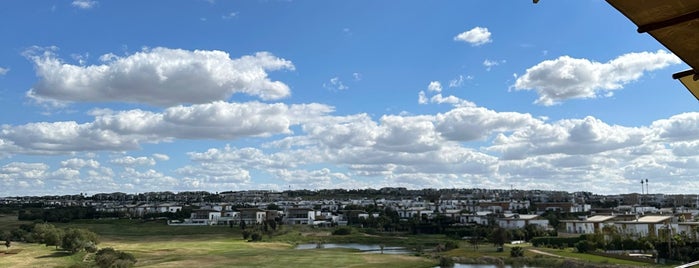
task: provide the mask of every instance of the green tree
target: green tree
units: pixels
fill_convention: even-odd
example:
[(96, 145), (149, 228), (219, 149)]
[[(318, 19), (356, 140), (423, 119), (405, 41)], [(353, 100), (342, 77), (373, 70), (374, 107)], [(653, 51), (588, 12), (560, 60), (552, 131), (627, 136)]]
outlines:
[(65, 230), (64, 236), (62, 238), (61, 246), (63, 249), (72, 253), (76, 253), (82, 250), (87, 250), (94, 249), (99, 242), (98, 237), (95, 233), (85, 229), (78, 229), (70, 228)]
[(46, 244), (46, 246), (55, 246), (57, 247), (61, 245), (62, 241), (63, 231), (51, 224), (45, 223), (39, 223), (34, 226), (33, 231), (35, 239), (38, 242)]
[(503, 246), (504, 244), (507, 240), (507, 236), (508, 232), (504, 229), (500, 227), (495, 227), (491, 233), (490, 236), (491, 241), (492, 241), (495, 246)]
[(267, 210), (281, 210), (281, 209), (278, 205), (274, 203), (270, 203), (269, 205), (268, 203)]

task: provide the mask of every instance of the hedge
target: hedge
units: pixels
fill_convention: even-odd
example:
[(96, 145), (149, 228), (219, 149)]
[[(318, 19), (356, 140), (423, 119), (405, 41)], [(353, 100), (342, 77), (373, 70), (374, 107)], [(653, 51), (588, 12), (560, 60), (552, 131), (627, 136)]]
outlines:
[(574, 247), (576, 243), (585, 239), (581, 237), (536, 237), (530, 240), (532, 245), (538, 247), (542, 246), (561, 247)]

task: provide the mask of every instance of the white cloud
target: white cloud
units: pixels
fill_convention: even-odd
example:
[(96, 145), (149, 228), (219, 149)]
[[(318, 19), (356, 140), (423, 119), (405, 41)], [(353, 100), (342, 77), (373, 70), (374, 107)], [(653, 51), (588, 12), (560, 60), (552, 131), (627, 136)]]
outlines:
[(88, 159), (72, 158), (67, 160), (61, 161), (61, 166), (64, 167), (72, 169), (80, 169), (86, 167), (94, 169), (96, 169), (100, 167), (100, 163), (97, 161), (93, 159)]
[(426, 93), (424, 91), (420, 91), (418, 97), (418, 103), (421, 104), (427, 104), (428, 102), (428, 98), (426, 97)]
[(340, 91), (344, 90), (349, 89), (349, 87), (343, 84), (339, 77), (332, 77), (327, 83), (323, 83), (323, 87), (330, 90), (336, 91)]
[(491, 34), (487, 28), (481, 27), (474, 27), (473, 29), (463, 32), (454, 37), (454, 41), (459, 41), (469, 43), (473, 46), (479, 46), (488, 43), (492, 42)]
[(693, 141), (699, 139), (699, 113), (693, 112), (691, 113), (684, 113), (672, 116), (667, 119), (663, 119), (653, 122), (651, 126), (656, 133), (659, 139), (670, 141)]
[(155, 160), (160, 161), (166, 161), (170, 159), (170, 157), (169, 156), (165, 154), (156, 153), (152, 155)]
[(4, 68), (0, 67), (0, 75), (4, 75), (8, 73), (7, 72), (11, 71), (10, 70), (9, 68)]
[(505, 63), (505, 61), (498, 61), (486, 59), (483, 63), (483, 66), (485, 66), (487, 71), (490, 71), (492, 68), (493, 67), (500, 65), (500, 63)]
[(608, 96), (611, 91), (621, 89), (626, 84), (637, 80), (646, 72), (664, 68), (672, 64), (677, 64), (681, 62), (679, 58), (672, 54), (662, 50), (655, 52), (627, 53), (606, 63), (595, 62), (587, 59), (579, 59), (563, 56), (557, 59), (544, 61), (526, 70), (525, 74), (517, 78), (513, 86), (515, 90), (536, 90), (539, 96), (535, 103), (549, 106), (568, 99), (579, 99), (594, 98), (600, 96)]
[(459, 75), (457, 78), (450, 80), (448, 88), (454, 88), (463, 86), (464, 82), (467, 80), (473, 80), (473, 76), (468, 75), (470, 76)]
[(420, 91), (418, 97), (418, 103), (421, 104), (435, 103), (440, 104), (450, 104), (456, 106), (476, 106), (473, 103), (466, 100), (464, 100), (452, 95), (444, 97), (440, 92), (443, 90), (441, 83), (437, 81), (432, 81), (428, 86), (428, 92), (433, 92), (437, 93), (428, 98), (428, 97), (425, 91)]
[(432, 92), (436, 92), (438, 93), (442, 91), (442, 87), (440, 82), (436, 81), (432, 81), (428, 86), (428, 91)]
[(524, 128), (541, 123), (539, 120), (535, 119), (529, 114), (524, 114), (513, 112), (498, 112), (481, 107), (457, 107), (443, 114), (436, 115), (435, 122), (436, 128), (442, 136), (450, 140), (461, 141), (468, 141), (485, 139), (493, 133), (502, 133), (515, 131)]
[(148, 157), (138, 157), (126, 156), (119, 158), (113, 159), (109, 162), (111, 163), (122, 166), (132, 167), (137, 166), (152, 166), (156, 164), (156, 163), (155, 159)]
[(576, 119), (562, 120), (552, 124), (547, 124), (537, 121), (525, 128), (520, 128), (509, 135), (499, 134), (493, 143), (489, 150), (501, 153), (504, 159), (521, 159), (538, 155), (558, 154), (575, 155), (591, 155), (619, 149), (642, 145), (647, 140), (651, 133), (650, 129), (618, 126), (611, 126), (593, 117), (589, 116), (583, 119)]
[(16, 126), (4, 125), (0, 126), (0, 148), (7, 149), (11, 153), (52, 154), (62, 154), (79, 151), (121, 151), (138, 149), (142, 143), (154, 143), (179, 139), (223, 139), (227, 140), (245, 137), (263, 137), (278, 134), (292, 134), (290, 127), (312, 120), (332, 111), (332, 107), (319, 104), (287, 105), (279, 103), (275, 104), (266, 104), (257, 102), (239, 103), (216, 102), (212, 103), (187, 106), (177, 106), (166, 109), (161, 113), (146, 111), (140, 109), (116, 112), (109, 110), (93, 110), (92, 115), (96, 117), (93, 122), (79, 124), (73, 121), (61, 122), (41, 122)]
[(155, 191), (174, 190), (179, 189), (180, 184), (180, 180), (152, 169), (147, 170), (142, 172), (130, 167), (126, 167), (123, 172), (119, 175), (121, 179), (121, 183), (123, 183), (137, 186), (139, 191)]
[(98, 3), (97, 1), (87, 0), (75, 0), (70, 4), (73, 6), (82, 9), (90, 9), (97, 5)]
[(47, 50), (42, 53), (31, 51), (24, 53), (36, 64), (36, 72), (40, 80), (26, 94), (40, 103), (49, 100), (63, 102), (87, 101), (110, 102), (118, 101), (150, 104), (158, 106), (169, 106), (186, 103), (200, 104), (220, 100), (226, 100), (236, 93), (242, 93), (266, 100), (280, 99), (290, 95), (290, 88), (282, 82), (269, 80), (267, 71), (285, 69), (293, 71), (294, 67), (291, 62), (274, 56), (266, 52), (259, 52), (254, 55), (231, 59), (228, 53), (221, 51), (189, 50), (160, 48), (146, 49), (126, 57), (118, 57), (113, 54), (107, 54), (100, 57), (106, 63), (101, 65), (78, 66), (65, 63), (56, 57), (53, 52)]

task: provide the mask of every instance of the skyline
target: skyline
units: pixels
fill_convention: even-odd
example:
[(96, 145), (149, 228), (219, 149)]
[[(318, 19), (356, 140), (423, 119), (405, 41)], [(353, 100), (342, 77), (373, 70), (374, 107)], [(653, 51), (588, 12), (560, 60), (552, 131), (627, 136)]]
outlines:
[(505, 3), (450, 1), (427, 3), (416, 1), (338, 1), (326, 2), (286, 0), (149, 2), (76, 0), (61, 2), (26, 1), (0, 3), (0, 34), (9, 38), (0, 45), (0, 104), (5, 115), (0, 122), (0, 196), (117, 192), (269, 190), (404, 187), (410, 188), (515, 188), (615, 194), (639, 192), (639, 181), (648, 179), (652, 193), (693, 194), (699, 185), (694, 176), (699, 170), (699, 121), (696, 99), (671, 75), (688, 67), (649, 35), (636, 33), (636, 26), (604, 1), (545, 2), (534, 5), (528, 1)]

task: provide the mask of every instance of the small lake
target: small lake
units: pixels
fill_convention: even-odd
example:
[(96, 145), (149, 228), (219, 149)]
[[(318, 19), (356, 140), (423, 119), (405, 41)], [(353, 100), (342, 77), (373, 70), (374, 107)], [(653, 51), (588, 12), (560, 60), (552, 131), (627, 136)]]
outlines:
[[(380, 245), (376, 244), (368, 244), (346, 243), (338, 244), (332, 243), (320, 244), (320, 248), (317, 243), (310, 243), (308, 244), (300, 244), (295, 247), (295, 249), (303, 250), (312, 249), (324, 249), (341, 248), (354, 249), (358, 250), (362, 252), (373, 253), (381, 253), (381, 249)], [(397, 247), (385, 246), (383, 250), (383, 254), (409, 254), (413, 253), (413, 252), (403, 247)]]

